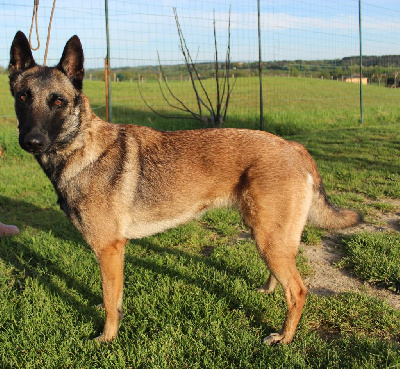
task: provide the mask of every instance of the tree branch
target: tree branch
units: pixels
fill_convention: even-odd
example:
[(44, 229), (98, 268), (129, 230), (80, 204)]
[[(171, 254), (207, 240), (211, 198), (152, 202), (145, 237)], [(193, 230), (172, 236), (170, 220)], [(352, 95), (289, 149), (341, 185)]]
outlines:
[(221, 107), (220, 94), (219, 73), (218, 53), (217, 42), (216, 31), (215, 10), (213, 10), (213, 20), (214, 38), (215, 58), (215, 62), (216, 82), (217, 102), (217, 109), (216, 118), (218, 121), (217, 125), (218, 123), (219, 125), (220, 109)]
[[(230, 58), (230, 42), (231, 32), (230, 34), (231, 26), (231, 4), (229, 8), (228, 29), (228, 42), (226, 58), (226, 72), (224, 82), (224, 86), (223, 97), (225, 93), (225, 86), (227, 86), (227, 96), (225, 102), (223, 117), (224, 122), (226, 117), (226, 116), (230, 98), (231, 93), (235, 84), (236, 84), (236, 80), (234, 81), (234, 85), (230, 89), (230, 67), (231, 63)], [(222, 102), (224, 100), (221, 100), (221, 104)]]
[(161, 117), (165, 118), (184, 119), (194, 119), (203, 121), (202, 120), (202, 119), (195, 117), (188, 117), (164, 115), (155, 110), (145, 99), (141, 91), (140, 84), (138, 81), (138, 87), (140, 95), (142, 99), (145, 104), (152, 112)]
[(192, 114), (195, 119), (197, 119), (202, 120), (201, 115), (196, 113), (191, 110), (177, 97), (176, 96), (171, 89), (167, 81), (167, 79), (162, 67), (160, 60), (159, 53), (157, 52), (160, 71), (165, 83), (166, 87), (170, 94), (182, 107), (177, 106), (170, 103), (164, 93), (159, 80), (157, 79), (158, 80), (159, 88), (165, 101), (172, 107), (178, 110), (184, 111), (189, 113)]
[[(218, 58), (218, 50), (215, 11), (213, 13), (213, 24), (214, 38), (215, 58), (214, 62), (215, 66), (216, 92), (216, 110), (202, 81), (199, 72), (191, 55), (184, 36), (175, 7), (173, 9), (180, 45), (180, 50), (182, 54), (186, 69), (187, 69), (195, 97), (198, 109), (198, 113), (193, 111), (172, 91), (161, 63), (159, 52), (157, 51), (158, 60), (161, 77), (157, 78), (159, 88), (162, 96), (168, 105), (174, 109), (190, 114), (192, 118), (204, 122), (207, 117), (203, 115), (203, 109), (207, 110), (214, 126), (220, 126), (225, 120), (230, 99), (233, 88), (236, 82), (231, 87), (230, 80), (230, 70), (231, 66), (230, 55), (230, 46), (231, 26), (230, 22), (231, 16), (231, 5), (229, 8), (228, 41), (223, 78), (223, 82), (222, 86), (219, 73), (220, 69)], [(145, 99), (140, 88), (140, 83), (138, 83), (139, 92), (142, 99), (148, 108), (157, 115), (166, 118), (170, 117), (157, 112)], [(185, 119), (185, 117), (178, 116), (174, 117), (169, 118)], [(161, 78), (162, 77), (165, 83), (165, 87), (163, 87)], [(196, 63), (199, 53), (199, 47), (196, 56)], [(170, 98), (164, 90), (166, 88), (170, 96)]]

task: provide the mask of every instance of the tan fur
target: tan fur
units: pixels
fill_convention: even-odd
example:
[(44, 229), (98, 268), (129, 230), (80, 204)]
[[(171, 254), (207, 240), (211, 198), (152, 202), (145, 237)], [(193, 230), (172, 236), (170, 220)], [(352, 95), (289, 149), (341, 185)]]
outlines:
[[(188, 221), (210, 208), (226, 205), (237, 205), (256, 242), (258, 250), (271, 273), (266, 284), (260, 291), (272, 294), (278, 282), (283, 286), (288, 309), (285, 322), (281, 331), (266, 338), (267, 343), (290, 342), (293, 338), (305, 301), (307, 291), (297, 270), (295, 260), (303, 228), (308, 218), (320, 226), (332, 228), (351, 226), (359, 220), (358, 214), (350, 210), (336, 209), (326, 200), (321, 179), (314, 161), (303, 146), (265, 132), (235, 129), (218, 129), (166, 132), (135, 125), (114, 125), (103, 121), (92, 112), (88, 99), (78, 89), (75, 91), (70, 80), (77, 84), (74, 76), (84, 77), (80, 71), (73, 73), (73, 66), (81, 64), (73, 58), (78, 41), (70, 39), (57, 70), (37, 66), (23, 70), (16, 68), (21, 64), (12, 52), (11, 87), (16, 100), (16, 108), (20, 121), (20, 141), (22, 146), (33, 153), (51, 180), (59, 196), (61, 206), (96, 254), (101, 272), (106, 320), (104, 331), (98, 341), (109, 341), (116, 337), (122, 313), (123, 262), (125, 245), (128, 239), (149, 236)], [(68, 103), (58, 110), (49, 104), (55, 91), (63, 91)], [(18, 102), (17, 96), (28, 89), (34, 91), (31, 107)], [(45, 121), (54, 116), (54, 122), (61, 122), (58, 135), (47, 133)], [(32, 113), (32, 118), (26, 122), (24, 112)], [(40, 89), (44, 79), (48, 87), (45, 91)], [(65, 137), (72, 137), (65, 145)], [(45, 108), (43, 101), (51, 107)], [(38, 82), (33, 76), (38, 75), (39, 68)]]

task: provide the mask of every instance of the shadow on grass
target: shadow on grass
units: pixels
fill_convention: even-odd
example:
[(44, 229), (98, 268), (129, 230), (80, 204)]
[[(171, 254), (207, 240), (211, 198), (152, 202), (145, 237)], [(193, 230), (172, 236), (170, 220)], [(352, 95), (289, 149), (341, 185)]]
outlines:
[(0, 195), (1, 221), (4, 223), (10, 223), (12, 218), (13, 223), (19, 227), (21, 232), (27, 227), (37, 228), (46, 232), (51, 232), (56, 237), (68, 241), (83, 243), (84, 241), (80, 234), (69, 221), (62, 211), (55, 208), (42, 208), (28, 202), (14, 199)]
[(224, 284), (207, 277), (211, 275), (215, 275), (222, 272), (227, 274), (231, 278), (242, 279), (247, 287), (251, 286), (255, 283), (259, 282), (257, 286), (263, 285), (265, 281), (251, 281), (240, 265), (233, 267), (229, 265), (220, 259), (216, 260), (208, 256), (192, 254), (174, 247), (165, 247), (154, 244), (148, 239), (132, 241), (159, 255), (165, 255), (166, 259), (170, 259), (169, 256), (173, 256), (180, 264), (187, 265), (192, 265), (194, 270), (201, 270), (201, 267), (205, 265), (208, 270), (205, 274), (192, 273), (189, 271), (186, 273), (179, 270), (172, 265), (168, 266), (164, 264), (160, 265), (157, 261), (153, 261), (150, 257), (142, 256), (138, 257), (129, 253), (125, 256), (127, 265), (145, 269), (161, 276), (169, 276), (173, 281), (179, 280), (189, 285), (193, 285), (199, 288), (217, 296), (220, 299), (226, 300), (230, 310), (238, 309), (243, 310), (248, 317), (255, 317), (251, 320), (250, 324), (257, 327), (263, 326), (266, 332), (276, 331), (282, 327), (274, 327), (266, 325), (264, 321), (265, 311), (265, 299), (270, 300), (269, 304), (276, 304), (283, 301), (283, 296), (259, 294), (260, 298), (251, 297), (244, 291), (241, 293), (234, 292), (231, 285)]
[[(296, 123), (283, 125), (278, 118), (268, 117), (264, 125), (265, 131), (303, 144), (316, 161), (331, 163), (338, 163), (345, 168), (350, 168), (381, 171), (383, 167), (387, 171), (398, 173), (398, 166), (384, 155), (379, 153), (384, 147), (389, 153), (399, 149), (399, 144), (392, 136), (398, 132), (392, 127), (361, 127), (357, 124), (353, 127), (339, 127), (327, 129), (322, 126), (308, 126), (305, 122), (301, 124)], [(177, 116), (178, 118), (167, 118), (161, 117), (150, 111), (138, 110), (123, 106), (116, 106), (113, 110), (113, 123), (119, 123), (134, 124), (146, 126), (161, 130), (183, 130), (207, 128), (203, 123), (192, 119), (188, 115), (178, 112), (164, 111), (160, 110), (160, 114), (167, 116)], [(223, 128), (241, 128), (255, 130), (259, 130), (259, 120), (256, 115), (243, 117), (228, 114)], [(105, 120), (105, 108), (94, 106), (95, 112)], [(375, 153), (371, 158), (371, 152)], [(348, 150), (352, 151), (350, 156)]]
[[(116, 106), (112, 107), (112, 123), (121, 124), (133, 124), (145, 126), (164, 131), (186, 130), (208, 128), (212, 128), (211, 123), (206, 126), (203, 122), (196, 119), (192, 119), (190, 114), (182, 113), (178, 111), (158, 110), (156, 111), (163, 116), (161, 116), (154, 113), (144, 107), (143, 110), (130, 108), (126, 106)], [(225, 128), (236, 128), (259, 129), (260, 124), (258, 118), (248, 116), (245, 118), (227, 114), (226, 121), (223, 126)], [(105, 107), (93, 104), (91, 106), (96, 115), (105, 120), (106, 116)], [(273, 131), (277, 124), (276, 124), (269, 126)], [(300, 131), (295, 130), (293, 131), (299, 133)]]
[(387, 172), (398, 173), (398, 165), (393, 160), (392, 154), (398, 150), (398, 145), (393, 128), (389, 126), (380, 128), (373, 127), (355, 128), (345, 128), (319, 131), (310, 133), (306, 135), (293, 137), (293, 140), (299, 139), (306, 147), (315, 160), (330, 163), (338, 163), (340, 166), (349, 170), (354, 169), (359, 169), (383, 171)]
[[(102, 321), (99, 311), (93, 306), (101, 301), (101, 296), (93, 292), (90, 287), (78, 281), (76, 277), (66, 269), (34, 250), (28, 242), (20, 242), (21, 237), (13, 238), (0, 238), (0, 258), (8, 265), (13, 267), (20, 276), (35, 278), (48, 291), (59, 296), (64, 301), (73, 306), (84, 315), (86, 319), (90, 320), (94, 317), (96, 321)], [(229, 306), (233, 309), (239, 308), (244, 310), (247, 316), (254, 316), (253, 324), (264, 325), (264, 329), (269, 332), (274, 329), (262, 323), (265, 307), (262, 303), (262, 299), (253, 299), (251, 304), (240, 296), (234, 295), (228, 286), (212, 281), (207, 282), (204, 278), (191, 274), (182, 273), (170, 266), (161, 266), (149, 258), (140, 258), (127, 254), (126, 259), (126, 266), (140, 267), (161, 275), (166, 275), (174, 279), (178, 278), (188, 284), (192, 284), (228, 301)], [(29, 203), (0, 196), (0, 204), (3, 210), (3, 216), (8, 213), (4, 209), (11, 213), (15, 210), (18, 214), (18, 220), (17, 224), (23, 233), (25, 227), (32, 227), (37, 228), (47, 233), (51, 232), (55, 237), (69, 242), (86, 243), (61, 211), (49, 208), (41, 208)], [(171, 247), (161, 247), (152, 243), (149, 239), (135, 241), (157, 254), (171, 255), (185, 261), (189, 264), (205, 264), (207, 268), (223, 271), (230, 275), (246, 280), (245, 271), (239, 266), (235, 268), (226, 264), (222, 261), (217, 261), (205, 256), (196, 255)], [(52, 274), (65, 282), (66, 287), (75, 290), (87, 300), (92, 307), (87, 306), (66, 291), (59, 288), (51, 279)], [(274, 297), (265, 296), (273, 302)], [(46, 273), (43, 273), (43, 266), (45, 266)], [(259, 281), (260, 286), (265, 281)]]
[[(0, 257), (5, 263), (13, 268), (13, 277), (17, 282), (14, 288), (23, 290), (24, 280), (28, 277), (35, 279), (50, 293), (58, 296), (64, 301), (73, 306), (85, 315), (95, 316), (97, 315), (100, 320), (100, 316), (95, 304), (100, 302), (101, 298), (98, 294), (96, 294), (86, 285), (77, 281), (75, 277), (69, 274), (67, 270), (62, 269), (59, 265), (33, 250), (28, 243), (18, 241), (14, 238), (0, 238)], [(61, 289), (57, 284), (52, 281), (52, 276), (55, 276), (64, 281), (67, 288), (76, 291), (87, 299), (92, 306), (85, 306), (72, 295)]]
[[(399, 173), (398, 166), (394, 163), (390, 164), (382, 160), (382, 161), (370, 159), (349, 157), (340, 156), (333, 154), (325, 154), (319, 153), (313, 155), (314, 159), (321, 162), (332, 163), (340, 163), (340, 168), (344, 168), (348, 171), (357, 170), (376, 171), (397, 174)], [(313, 150), (309, 150), (312, 155)]]
[[(0, 257), (6, 265), (13, 269), (11, 280), (14, 279), (14, 288), (23, 290), (26, 278), (30, 277), (37, 280), (43, 288), (51, 294), (58, 296), (64, 301), (71, 305), (89, 321), (93, 319), (100, 324), (102, 320), (99, 310), (95, 307), (102, 299), (101, 295), (94, 293), (89, 286), (81, 282), (66, 268), (45, 256), (34, 248), (27, 238), (18, 237), (0, 237)], [(0, 196), (0, 204), (2, 211), (2, 221), (8, 223), (7, 213), (13, 214), (12, 218), (19, 217), (15, 223), (20, 229), (22, 236), (25, 228), (31, 227), (39, 229), (46, 233), (50, 233), (55, 237), (71, 243), (84, 244), (84, 240), (61, 211), (49, 208), (41, 208), (27, 202)], [(73, 293), (69, 293), (69, 289), (73, 290), (83, 296), (84, 300), (88, 301), (88, 306), (75, 297)], [(63, 281), (66, 287), (62, 289), (52, 279), (53, 275)]]

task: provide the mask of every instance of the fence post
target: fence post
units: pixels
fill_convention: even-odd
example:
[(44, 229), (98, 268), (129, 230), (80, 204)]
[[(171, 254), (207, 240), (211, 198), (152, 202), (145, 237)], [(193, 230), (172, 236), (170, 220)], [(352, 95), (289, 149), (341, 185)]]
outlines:
[(362, 56), (362, 27), (361, 6), (361, 0), (359, 0), (359, 33), (360, 53), (360, 108), (361, 124), (362, 126), (364, 122), (363, 115), (363, 77)]
[(261, 42), (261, 34), (260, 13), (260, 0), (257, 1), (258, 11), (258, 36), (259, 56), (259, 70), (260, 100), (260, 130), (264, 130), (263, 113), (263, 99), (262, 78), (262, 63)]
[(108, 12), (108, 0), (105, 0), (105, 7), (106, 27), (107, 49), (106, 63), (107, 73), (105, 73), (106, 83), (106, 105), (107, 119), (110, 123), (112, 120), (112, 110), (111, 89), (110, 76), (111, 72), (110, 65), (110, 48), (109, 33)]
[(106, 109), (106, 121), (108, 122), (110, 121), (109, 108), (109, 87), (108, 64), (108, 60), (106, 56), (105, 61), (105, 91)]

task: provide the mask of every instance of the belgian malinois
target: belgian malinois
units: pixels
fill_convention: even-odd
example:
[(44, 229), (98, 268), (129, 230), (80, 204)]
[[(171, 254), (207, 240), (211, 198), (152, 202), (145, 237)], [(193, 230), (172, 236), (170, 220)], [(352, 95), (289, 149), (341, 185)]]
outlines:
[(82, 93), (84, 72), (82, 42), (74, 35), (66, 44), (59, 64), (53, 68), (36, 65), (26, 37), (22, 32), (17, 32), (11, 47), (9, 68), (10, 88), (15, 100), (15, 109), (19, 124), (19, 143), (23, 149), (33, 154), (54, 186), (62, 209), (96, 254), (100, 268), (106, 317), (104, 330), (98, 341), (110, 341), (116, 337), (122, 312), (124, 249), (128, 239), (139, 238), (155, 234), (188, 221), (209, 208), (226, 205), (237, 205), (256, 242), (258, 250), (270, 271), (270, 275), (261, 292), (272, 293), (279, 281), (283, 288), (287, 304), (286, 320), (281, 331), (268, 336), (264, 341), (269, 344), (281, 342), (287, 343), (292, 340), (304, 306), (307, 291), (296, 267), (295, 259), (303, 229), (307, 220), (321, 227), (330, 228), (341, 228), (355, 225), (361, 219), (355, 211), (336, 208), (328, 202), (316, 164), (303, 146), (265, 132), (240, 129), (212, 129), (164, 132), (141, 126), (109, 124), (93, 114), (87, 97)]

